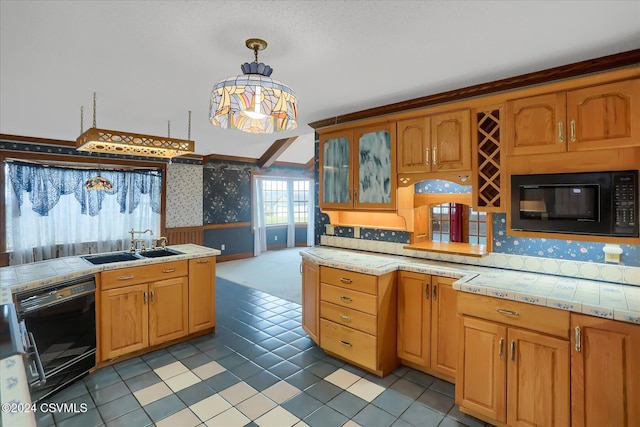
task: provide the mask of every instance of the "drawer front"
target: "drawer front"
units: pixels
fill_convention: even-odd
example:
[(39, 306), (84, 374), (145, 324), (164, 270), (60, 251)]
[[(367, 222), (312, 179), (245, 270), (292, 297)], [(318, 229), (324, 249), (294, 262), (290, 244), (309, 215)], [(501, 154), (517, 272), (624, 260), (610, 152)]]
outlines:
[(321, 282), (358, 291), (370, 294), (377, 295), (377, 277), (371, 275), (344, 270), (323, 266), (321, 266), (320, 275)]
[(145, 283), (160, 280), (184, 276), (188, 276), (188, 261), (185, 260), (161, 263), (120, 269), (100, 272), (101, 276), (100, 281), (102, 290), (116, 288), (133, 284)]
[(343, 358), (373, 370), (377, 369), (376, 351), (377, 341), (375, 337), (353, 329), (322, 319), (321, 320), (320, 329), (322, 348)]
[(463, 292), (459, 292), (457, 301), (459, 313), (533, 330), (569, 339), (570, 319), (570, 312), (566, 311), (508, 300)]
[(373, 315), (377, 315), (377, 296), (372, 295), (343, 288), (321, 283), (321, 290), (320, 295), (322, 301), (325, 301), (344, 307), (365, 312)]
[(322, 318), (326, 319), (339, 324), (356, 329), (363, 332), (373, 335), (377, 335), (377, 317), (369, 314), (343, 307), (324, 301), (321, 302), (320, 314)]

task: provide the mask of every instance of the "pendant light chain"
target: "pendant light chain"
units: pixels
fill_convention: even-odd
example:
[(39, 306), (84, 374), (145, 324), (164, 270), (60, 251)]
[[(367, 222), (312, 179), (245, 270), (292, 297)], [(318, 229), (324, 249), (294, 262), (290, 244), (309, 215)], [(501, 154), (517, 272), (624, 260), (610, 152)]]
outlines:
[(96, 92), (94, 92), (93, 95), (93, 128), (95, 128), (97, 127), (96, 122)]
[(188, 114), (188, 140), (191, 140), (191, 112), (189, 109)]

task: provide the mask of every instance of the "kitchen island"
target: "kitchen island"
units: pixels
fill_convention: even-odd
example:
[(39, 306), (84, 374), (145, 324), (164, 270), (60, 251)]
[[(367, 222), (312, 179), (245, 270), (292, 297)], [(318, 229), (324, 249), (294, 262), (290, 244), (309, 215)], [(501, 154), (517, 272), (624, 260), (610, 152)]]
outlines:
[[(131, 271), (129, 269), (152, 270), (154, 266), (159, 267), (167, 263), (191, 263), (199, 274), (204, 273), (197, 260), (208, 260), (205, 272), (212, 276), (210, 295), (214, 297), (215, 283), (215, 257), (220, 254), (219, 250), (192, 244), (166, 246), (170, 250), (177, 253), (169, 257), (151, 258), (142, 258), (134, 260), (97, 265), (92, 264), (80, 256), (73, 256), (8, 267), (0, 268), (0, 303), (7, 304), (13, 302), (13, 294), (22, 292), (35, 290), (89, 275), (117, 274), (118, 270)], [(32, 405), (25, 370), (23, 355), (14, 355), (0, 360), (0, 389), (1, 403), (10, 405), (5, 412), (5, 405), (1, 414), (3, 425), (35, 426), (34, 409), (38, 409)], [(209, 316), (208, 323), (188, 323), (186, 327), (185, 339), (190, 330), (205, 330), (211, 327), (211, 315), (215, 316), (215, 310)], [(164, 283), (172, 284), (181, 282), (183, 290), (189, 284), (186, 275), (185, 278), (172, 278)], [(202, 310), (198, 310), (197, 319), (203, 319)], [(207, 326), (203, 329), (198, 328), (202, 325)], [(97, 292), (102, 292), (99, 285)], [(201, 298), (200, 302), (207, 300)]]
[[(595, 425), (637, 425), (640, 421), (640, 412), (634, 402), (640, 399), (640, 365), (636, 356), (640, 351), (640, 286), (627, 284), (587, 280), (581, 278), (412, 258), (407, 256), (378, 254), (326, 247), (316, 247), (302, 252), (303, 327), (320, 347), (333, 355), (382, 377), (392, 364), (378, 348), (364, 345), (366, 336), (374, 343), (384, 342), (383, 347), (395, 347), (398, 362), (456, 384), (455, 400), (462, 412), (496, 425), (584, 425), (595, 421)], [(385, 298), (377, 298), (377, 309), (397, 314), (387, 317), (386, 325), (393, 322), (394, 330), (392, 334), (374, 323), (377, 312), (362, 306), (364, 301), (378, 295), (371, 291), (370, 278), (395, 277), (385, 291)], [(366, 315), (374, 315), (370, 323), (360, 320)], [(334, 330), (341, 334), (337, 340), (332, 336)]]

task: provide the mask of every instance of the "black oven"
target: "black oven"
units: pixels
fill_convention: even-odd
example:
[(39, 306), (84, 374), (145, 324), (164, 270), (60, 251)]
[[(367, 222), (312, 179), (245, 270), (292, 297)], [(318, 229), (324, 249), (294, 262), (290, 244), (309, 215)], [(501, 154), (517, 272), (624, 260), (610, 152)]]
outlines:
[(95, 283), (94, 276), (86, 276), (48, 287), (16, 294), (16, 310), (28, 349), (26, 365), (32, 400), (34, 403), (52, 394), (85, 375), (96, 365), (96, 344)]
[(558, 233), (626, 237), (639, 237), (638, 214), (638, 170), (625, 171), (520, 175), (511, 175), (511, 229), (516, 230)]

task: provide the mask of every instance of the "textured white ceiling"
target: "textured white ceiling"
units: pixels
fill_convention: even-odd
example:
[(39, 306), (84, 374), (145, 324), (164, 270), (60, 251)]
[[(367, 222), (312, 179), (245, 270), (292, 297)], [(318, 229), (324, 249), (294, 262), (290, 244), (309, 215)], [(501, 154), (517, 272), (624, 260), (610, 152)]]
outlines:
[[(0, 1), (0, 133), (75, 141), (80, 132), (80, 106), (85, 108), (84, 130), (92, 125), (92, 93), (98, 92), (97, 127), (166, 136), (167, 121), (171, 121), (171, 137), (187, 138), (188, 110), (192, 111), (191, 138), (195, 140), (197, 154), (219, 154), (257, 158), (278, 138), (302, 135), (278, 160), (304, 163), (313, 157), (313, 131), (307, 123), (351, 112), (588, 59), (640, 48), (640, 1), (216, 1)], [(270, 135), (254, 135), (213, 127), (208, 120), (210, 90), (217, 80), (241, 73), (239, 64), (253, 61), (253, 53), (243, 45), (250, 36), (266, 39), (270, 45), (258, 58), (275, 69), (271, 77), (289, 84), (299, 97), (299, 129)]]

